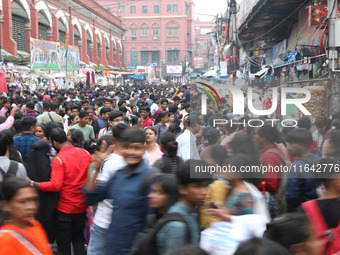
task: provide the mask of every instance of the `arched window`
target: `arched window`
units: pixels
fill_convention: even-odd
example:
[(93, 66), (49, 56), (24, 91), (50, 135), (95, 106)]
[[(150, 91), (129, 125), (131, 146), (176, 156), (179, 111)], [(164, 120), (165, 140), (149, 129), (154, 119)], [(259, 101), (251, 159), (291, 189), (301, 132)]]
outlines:
[(27, 7), (28, 6), (24, 7), (21, 2), (14, 1), (11, 3), (12, 11), (12, 29), (14, 42), (15, 40), (17, 44), (17, 50), (26, 51), (26, 34), (25, 25), (26, 21), (28, 21), (30, 17), (28, 13), (27, 12)]

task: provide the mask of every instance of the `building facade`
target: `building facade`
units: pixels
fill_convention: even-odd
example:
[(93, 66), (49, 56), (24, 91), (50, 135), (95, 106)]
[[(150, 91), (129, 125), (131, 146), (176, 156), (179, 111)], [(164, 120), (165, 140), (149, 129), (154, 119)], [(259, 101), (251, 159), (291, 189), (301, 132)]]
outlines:
[(211, 42), (211, 33), (215, 32), (216, 25), (216, 21), (215, 20), (209, 21), (200, 21), (197, 17), (195, 24), (195, 45), (194, 64), (194, 68), (197, 69), (209, 69), (213, 64), (213, 50)]
[[(121, 11), (123, 27), (126, 31), (124, 40), (125, 52), (125, 60), (128, 66), (145, 66), (154, 63), (158, 68), (161, 64), (163, 68), (167, 65), (178, 65), (193, 62), (194, 38), (194, 4), (192, 0), (152, 0), (148, 1), (131, 1), (127, 4), (122, 3), (122, 6), (115, 6), (110, 9), (115, 13)], [(97, 0), (102, 6), (109, 6), (113, 3), (109, 0)]]
[(30, 37), (43, 40), (65, 43), (66, 32), (68, 32), (69, 45), (79, 46), (80, 54), (80, 60), (88, 64), (91, 62), (97, 65), (125, 67), (124, 57), (123, 34), (122, 22), (120, 18), (114, 15), (105, 8), (94, 1), (90, 0), (75, 0), (71, 1), (63, 0), (0, 0), (0, 43), (3, 49), (16, 56), (21, 51), (30, 52)]

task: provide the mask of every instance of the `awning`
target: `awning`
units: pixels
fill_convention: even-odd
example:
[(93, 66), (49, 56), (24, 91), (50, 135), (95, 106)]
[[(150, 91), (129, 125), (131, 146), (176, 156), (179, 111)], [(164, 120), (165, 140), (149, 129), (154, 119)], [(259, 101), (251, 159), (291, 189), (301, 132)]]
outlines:
[(103, 70), (103, 73), (106, 75), (110, 74), (114, 74), (129, 75), (139, 75), (143, 73), (138, 72), (132, 72), (116, 71), (111, 71)]
[(144, 76), (140, 75), (129, 75), (127, 76), (134, 79), (143, 80), (144, 78)]

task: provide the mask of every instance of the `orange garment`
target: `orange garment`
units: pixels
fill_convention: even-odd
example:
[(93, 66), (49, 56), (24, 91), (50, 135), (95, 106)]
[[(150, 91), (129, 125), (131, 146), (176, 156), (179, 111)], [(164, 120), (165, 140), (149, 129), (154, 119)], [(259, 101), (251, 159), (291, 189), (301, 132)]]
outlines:
[[(33, 220), (29, 222), (31, 222), (32, 226), (27, 227), (26, 230), (21, 229), (11, 224), (7, 223), (3, 224), (0, 228), (0, 230), (5, 230), (9, 229), (19, 233), (24, 237), (37, 249), (42, 253), (40, 254), (49, 255), (53, 255), (48, 242), (47, 236), (44, 230), (38, 221)], [(4, 232), (0, 232), (0, 255), (30, 255), (35, 254), (30, 251), (20, 239), (16, 233)]]

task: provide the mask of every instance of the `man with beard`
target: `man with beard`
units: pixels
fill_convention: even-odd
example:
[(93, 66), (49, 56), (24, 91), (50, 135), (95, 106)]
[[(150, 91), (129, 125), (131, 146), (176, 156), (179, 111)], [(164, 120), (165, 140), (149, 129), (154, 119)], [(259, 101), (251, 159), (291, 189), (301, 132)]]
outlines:
[(85, 150), (69, 145), (65, 132), (60, 128), (54, 128), (49, 135), (53, 146), (58, 153), (52, 162), (51, 179), (47, 182), (37, 182), (31, 181), (31, 185), (37, 189), (41, 189), (44, 192), (61, 192), (57, 206), (57, 215), (56, 219), (57, 225), (56, 238), (58, 247), (58, 251), (62, 254), (71, 254), (71, 241), (73, 248), (73, 254), (85, 255), (85, 239), (83, 234), (86, 218), (86, 208), (84, 194), (80, 191), (87, 179), (87, 169), (92, 160), (92, 156)]

